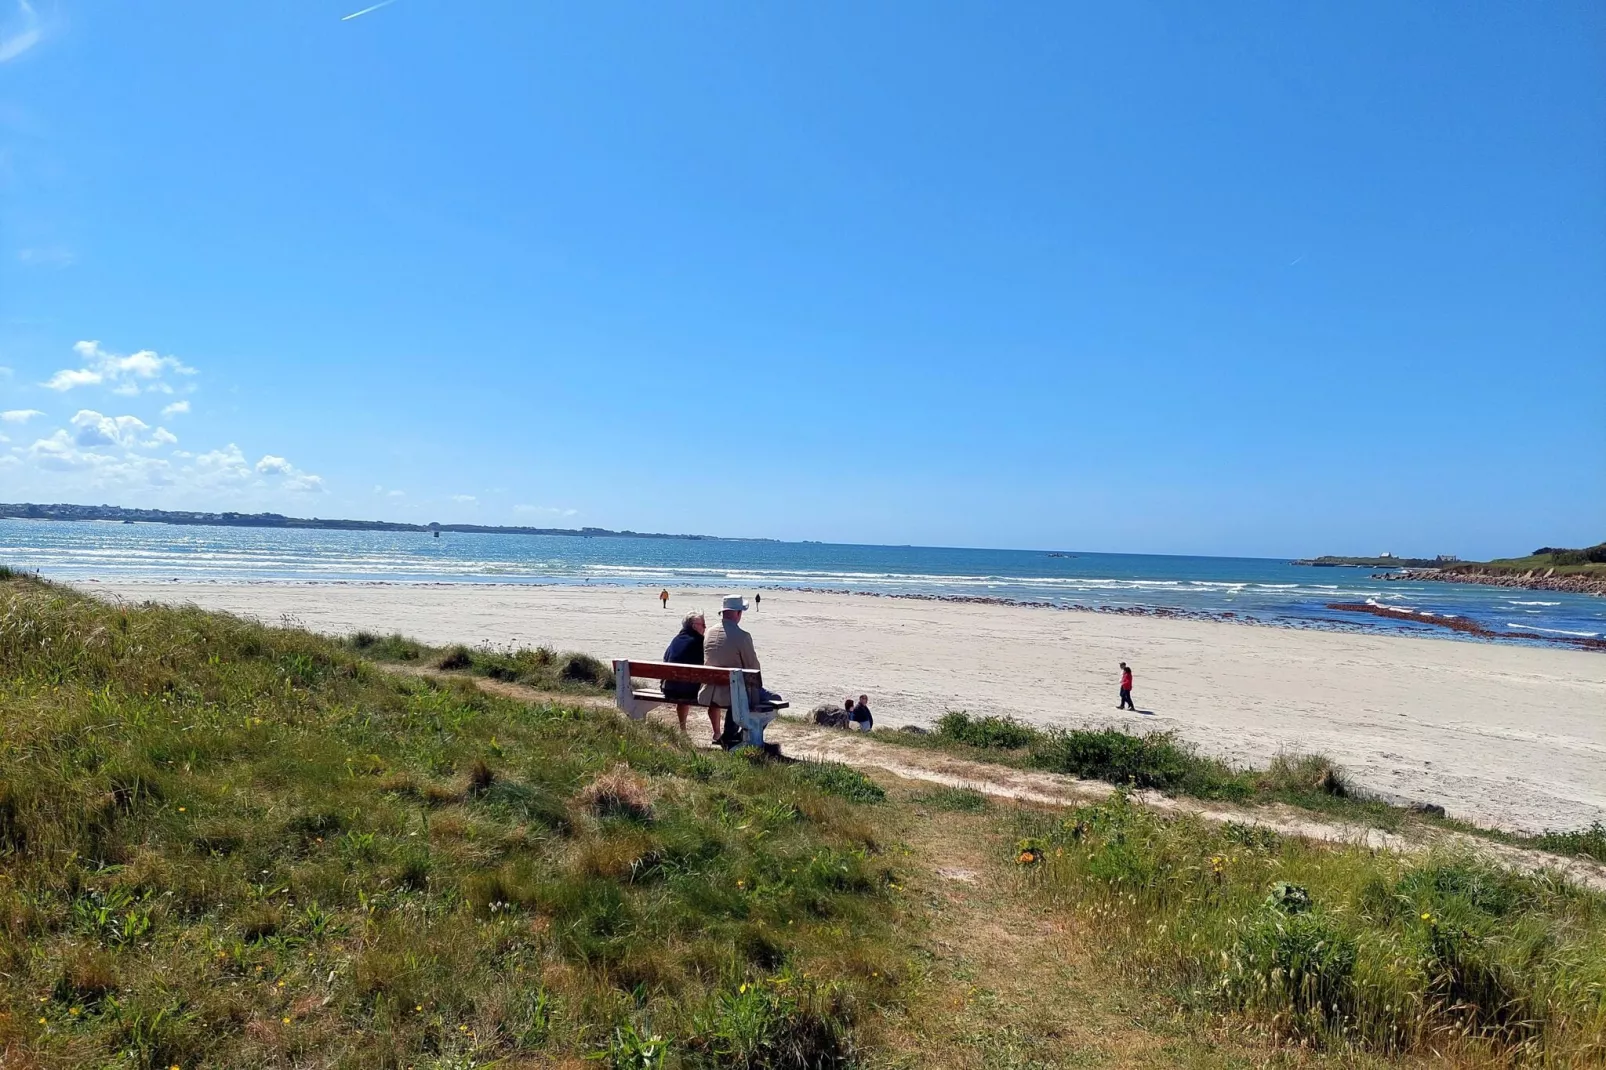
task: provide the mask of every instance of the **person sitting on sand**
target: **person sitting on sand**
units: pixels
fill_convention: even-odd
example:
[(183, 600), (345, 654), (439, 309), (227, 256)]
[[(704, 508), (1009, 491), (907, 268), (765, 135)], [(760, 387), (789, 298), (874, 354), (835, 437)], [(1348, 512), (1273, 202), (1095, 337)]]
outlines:
[[(692, 611), (683, 618), (680, 631), (672, 640), (664, 654), (664, 661), (677, 664), (702, 665), (704, 661), (704, 644), (705, 620), (702, 614)], [(677, 703), (676, 711), (681, 731), (686, 732), (690, 705), (698, 701), (699, 689), (696, 683), (681, 681), (663, 681), (662, 688), (665, 697)], [(720, 727), (715, 720), (713, 727), (716, 735)]]
[(1120, 662), (1121, 675), (1119, 687), (1120, 697), (1118, 709), (1135, 709), (1131, 695), (1133, 684), (1133, 672), (1125, 662)]
[(873, 727), (873, 719), (866, 695), (861, 694), (856, 705), (850, 705), (850, 727), (856, 730), (869, 733)]
[[(739, 626), (746, 604), (740, 596), (729, 596), (722, 599), (721, 621), (707, 630), (704, 639), (705, 664), (712, 667), (758, 670), (760, 666), (752, 636)], [(731, 697), (729, 684), (704, 684), (698, 701), (709, 707), (709, 716), (715, 731), (713, 744), (720, 745), (727, 740), (734, 742), (738, 738), (739, 726), (727, 722), (721, 732), (722, 712), (730, 707)], [(749, 688), (749, 703), (760, 701), (763, 696), (762, 689)]]

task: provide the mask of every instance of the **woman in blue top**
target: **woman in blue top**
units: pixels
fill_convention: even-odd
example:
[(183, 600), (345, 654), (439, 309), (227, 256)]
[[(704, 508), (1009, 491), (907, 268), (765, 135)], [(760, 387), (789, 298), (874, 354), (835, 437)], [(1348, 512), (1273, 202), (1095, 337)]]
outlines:
[[(700, 613), (692, 612), (683, 617), (681, 630), (670, 643), (664, 654), (664, 661), (669, 663), (695, 665), (704, 665), (704, 643), (705, 619)], [(695, 682), (675, 681), (663, 681), (662, 688), (665, 697), (677, 703), (676, 711), (681, 731), (686, 732), (690, 705), (698, 700), (699, 685)]]

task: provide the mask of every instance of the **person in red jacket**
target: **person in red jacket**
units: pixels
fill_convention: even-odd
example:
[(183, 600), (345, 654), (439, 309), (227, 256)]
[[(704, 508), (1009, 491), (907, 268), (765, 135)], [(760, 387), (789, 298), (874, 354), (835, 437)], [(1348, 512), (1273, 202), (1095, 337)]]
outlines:
[(1135, 709), (1131, 696), (1131, 692), (1133, 685), (1133, 672), (1125, 662), (1120, 662), (1121, 671), (1120, 684), (1120, 701), (1117, 709)]

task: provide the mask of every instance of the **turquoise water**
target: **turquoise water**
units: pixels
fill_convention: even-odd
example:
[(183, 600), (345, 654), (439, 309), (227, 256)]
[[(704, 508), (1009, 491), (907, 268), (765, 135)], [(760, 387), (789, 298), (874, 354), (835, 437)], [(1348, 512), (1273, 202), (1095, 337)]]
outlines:
[(1494, 630), (1526, 630), (1549, 636), (1606, 637), (1606, 598), (1469, 585), (1379, 581), (1364, 569), (1302, 567), (1271, 559), (1077, 553), (1065, 557), (1034, 551), (711, 540), (645, 539), (446, 533), (437, 539), (423, 533), (322, 531), (0, 520), (0, 563), (69, 581), (294, 581), (668, 584), (732, 588), (800, 587), (881, 593), (994, 598), (1092, 608), (1166, 610), (1213, 615), (1230, 614), (1294, 627), (1350, 627), (1364, 630), (1453, 635), (1430, 626), (1328, 610), (1329, 602), (1382, 604), (1466, 617)]

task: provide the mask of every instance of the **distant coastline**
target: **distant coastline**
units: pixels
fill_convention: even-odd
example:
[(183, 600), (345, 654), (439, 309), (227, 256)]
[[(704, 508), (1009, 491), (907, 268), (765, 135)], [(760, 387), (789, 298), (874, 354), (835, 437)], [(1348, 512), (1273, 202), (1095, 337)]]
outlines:
[(1321, 567), (1366, 567), (1392, 570), (1375, 574), (1370, 578), (1387, 581), (1418, 581), (1474, 584), (1511, 588), (1606, 596), (1606, 543), (1579, 549), (1543, 547), (1524, 558), (1495, 559), (1487, 562), (1461, 561), (1452, 556), (1442, 555), (1434, 559), (1400, 558), (1391, 556), (1365, 557), (1326, 556), (1293, 561), (1293, 565)]
[(1402, 558), (1390, 556), (1362, 557), (1325, 555), (1320, 557), (1296, 560), (1289, 563), (1299, 566), (1328, 567), (1398, 568), (1439, 566), (1457, 560), (1453, 557), (1423, 558)]
[(707, 541), (774, 541), (765, 539), (731, 539), (711, 535), (655, 533), (587, 527), (573, 529), (467, 524), (415, 523), (345, 519), (291, 517), (275, 513), (204, 512), (63, 504), (0, 503), (0, 518), (77, 522), (153, 523), (196, 526), (403, 532), (446, 532), (588, 537), (610, 537)]

